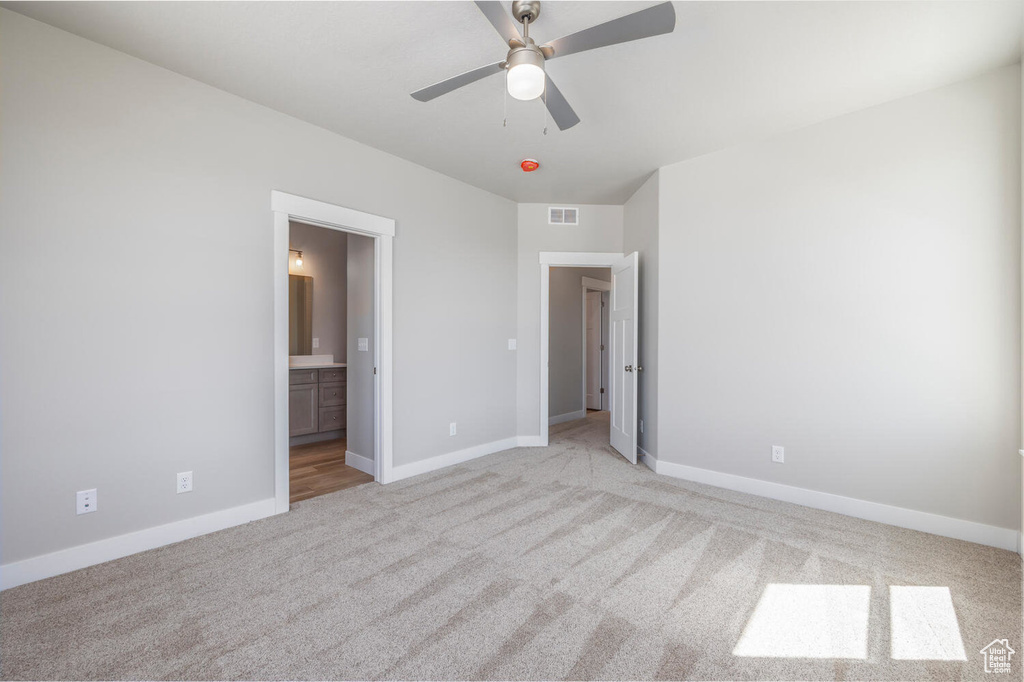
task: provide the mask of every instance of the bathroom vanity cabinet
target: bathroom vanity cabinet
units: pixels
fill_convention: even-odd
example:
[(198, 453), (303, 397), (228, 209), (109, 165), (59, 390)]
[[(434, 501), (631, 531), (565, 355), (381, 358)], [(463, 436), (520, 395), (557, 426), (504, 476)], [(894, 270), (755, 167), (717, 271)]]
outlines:
[(345, 430), (346, 426), (347, 380), (347, 368), (342, 366), (293, 368), (289, 369), (289, 437)]

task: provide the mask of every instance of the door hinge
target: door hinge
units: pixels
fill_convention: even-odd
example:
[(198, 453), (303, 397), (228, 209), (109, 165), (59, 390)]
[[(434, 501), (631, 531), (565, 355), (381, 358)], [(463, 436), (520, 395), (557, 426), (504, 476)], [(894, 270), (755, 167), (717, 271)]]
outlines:
[(377, 369), (375, 366), (373, 369), (373, 374), (376, 375), (377, 373)]
[(600, 393), (603, 394), (605, 393), (605, 388), (601, 387), (603, 388), (600, 388)]
[(601, 301), (601, 307), (604, 308), (605, 306), (605, 302), (603, 301)]
[(605, 345), (603, 344), (600, 345), (600, 350), (603, 351), (605, 350)]

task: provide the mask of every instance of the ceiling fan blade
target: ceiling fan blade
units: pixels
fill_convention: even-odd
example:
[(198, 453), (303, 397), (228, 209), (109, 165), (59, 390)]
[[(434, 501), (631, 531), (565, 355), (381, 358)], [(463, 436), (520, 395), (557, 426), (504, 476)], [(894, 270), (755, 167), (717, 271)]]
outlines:
[(418, 101), (426, 102), (495, 73), (503, 71), (504, 62), (497, 62), (471, 70), (439, 82), (415, 92), (410, 95)]
[(549, 76), (545, 74), (546, 80), (544, 98), (545, 105), (560, 130), (566, 130), (576, 125), (580, 120), (578, 116)]
[(675, 12), (671, 1), (660, 4), (608, 22), (554, 40), (541, 47), (547, 58), (551, 59), (575, 53), (673, 32), (675, 24)]
[(477, 0), (475, 3), (481, 11), (507, 44), (514, 40), (522, 42), (521, 36), (517, 26), (511, 15), (503, 5), (503, 3), (496, 1), (491, 1)]

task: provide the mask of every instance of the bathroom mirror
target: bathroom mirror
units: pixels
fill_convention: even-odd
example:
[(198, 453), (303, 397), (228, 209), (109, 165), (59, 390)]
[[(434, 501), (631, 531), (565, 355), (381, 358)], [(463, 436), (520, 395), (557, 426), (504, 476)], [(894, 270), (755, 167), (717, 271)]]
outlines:
[(298, 275), (289, 275), (289, 355), (312, 355), (312, 317), (313, 295), (313, 277)]

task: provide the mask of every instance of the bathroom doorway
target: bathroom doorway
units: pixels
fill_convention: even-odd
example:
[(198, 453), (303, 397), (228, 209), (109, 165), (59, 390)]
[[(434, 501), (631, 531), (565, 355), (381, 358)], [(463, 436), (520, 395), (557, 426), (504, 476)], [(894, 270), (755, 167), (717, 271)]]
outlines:
[(373, 336), (373, 238), (296, 221), (289, 221), (289, 501), (293, 503), (374, 481), (372, 360), (369, 353)]
[(383, 483), (390, 481), (392, 445), (391, 314), (393, 220), (276, 191), (271, 194), (275, 221), (274, 314), (275, 398), (275, 511), (287, 511), (290, 503), (374, 480)]

